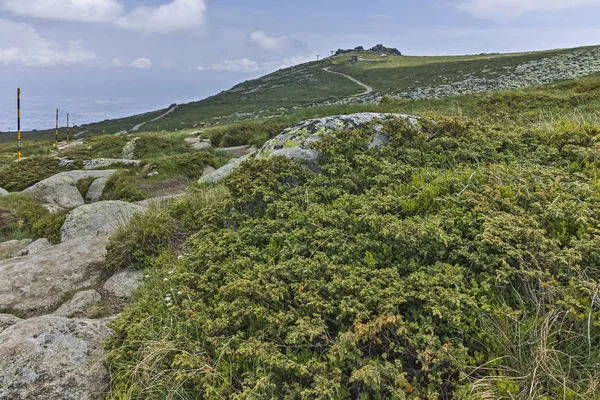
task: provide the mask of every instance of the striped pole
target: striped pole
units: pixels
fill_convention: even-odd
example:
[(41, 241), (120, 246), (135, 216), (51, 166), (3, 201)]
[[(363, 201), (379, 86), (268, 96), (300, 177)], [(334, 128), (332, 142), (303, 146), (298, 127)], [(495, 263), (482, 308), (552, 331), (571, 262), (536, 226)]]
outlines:
[(20, 106), (20, 102), (21, 90), (19, 87), (17, 90), (17, 103), (18, 115), (18, 119), (17, 146), (17, 159), (21, 159), (21, 132), (20, 123), (21, 119)]
[(59, 126), (58, 128), (59, 118), (59, 109), (57, 109), (56, 112), (56, 123), (55, 140), (55, 148), (58, 149), (58, 132)]
[(67, 112), (67, 117), (66, 134), (66, 141), (68, 145), (69, 142), (69, 115)]

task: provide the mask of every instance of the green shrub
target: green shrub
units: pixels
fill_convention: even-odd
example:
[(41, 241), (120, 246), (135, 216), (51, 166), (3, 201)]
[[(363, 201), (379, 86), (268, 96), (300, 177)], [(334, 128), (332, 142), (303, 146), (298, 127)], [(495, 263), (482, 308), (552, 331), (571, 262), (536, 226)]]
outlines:
[(222, 163), (214, 156), (210, 153), (206, 152), (196, 152), (194, 153), (188, 153), (168, 155), (152, 161), (151, 165), (161, 172), (161, 177), (168, 176), (182, 176), (191, 179), (196, 179), (202, 176), (205, 167), (209, 165), (217, 167)]
[(10, 191), (21, 191), (43, 180), (63, 171), (75, 169), (75, 166), (71, 165), (61, 169), (58, 165), (58, 161), (54, 158), (40, 156), (23, 159), (18, 162), (12, 162), (6, 167), (0, 170), (0, 187)]
[(97, 178), (91, 177), (89, 178), (81, 179), (76, 182), (76, 187), (84, 199), (91, 185)]
[(0, 197), (0, 242), (13, 239), (29, 239), (46, 238), (55, 243), (60, 243), (60, 230), (65, 220), (66, 212), (52, 213), (45, 209), (41, 204), (22, 194), (11, 194), (11, 195)]
[(135, 149), (132, 158), (139, 159), (145, 159), (153, 157), (169, 155), (176, 155), (189, 152), (191, 147), (182, 139), (178, 137), (172, 137), (165, 135), (146, 134), (140, 136), (136, 143)]
[(128, 137), (111, 135), (103, 135), (101, 136), (88, 137), (84, 139), (84, 144), (81, 146), (74, 146), (62, 152), (61, 156), (70, 158), (74, 158), (81, 160), (100, 158), (120, 158), (123, 148), (129, 140)]
[[(536, 314), (541, 303), (547, 315), (560, 315), (560, 323), (573, 333), (586, 327), (589, 372), (599, 363), (600, 314), (593, 291), (600, 279), (598, 235), (600, 200), (596, 158), (578, 164), (577, 157), (593, 146), (593, 130), (580, 129), (569, 134), (571, 151), (561, 153), (540, 131), (482, 126), (466, 119), (437, 117), (435, 123), (422, 121), (420, 131), (399, 120), (386, 123), (385, 131), (391, 133), (391, 145), (369, 149), (374, 130), (339, 131), (314, 146), (322, 153), (319, 174), (281, 157), (245, 163), (223, 182), (231, 195), (213, 204), (193, 210), (175, 205), (171, 209), (180, 229), (194, 231), (180, 258), (166, 245), (145, 261), (147, 279), (134, 304), (112, 325), (116, 333), (108, 344), (115, 385), (112, 398), (197, 398), (448, 399), (460, 396), (486, 377), (502, 376), (497, 387), (500, 397), (523, 392), (521, 377), (534, 376), (537, 362), (501, 364), (498, 360), (512, 355), (502, 346), (510, 340), (496, 343), (482, 323), (482, 315), (504, 316), (504, 322)], [(554, 377), (590, 382), (567, 387), (590, 399), (600, 396), (596, 376), (569, 372), (565, 366), (564, 373), (546, 373), (543, 378), (525, 381), (534, 382), (536, 398), (569, 398), (550, 382)], [(552, 296), (536, 303), (533, 293), (550, 292)], [(581, 361), (581, 351), (572, 358), (554, 358), (558, 362)], [(564, 352), (569, 346), (549, 346)], [(508, 376), (505, 366), (516, 370)]]
[(140, 201), (147, 198), (146, 194), (136, 187), (139, 180), (138, 180), (136, 171), (128, 170), (120, 170), (109, 178), (106, 184), (101, 200), (120, 200), (130, 202)]

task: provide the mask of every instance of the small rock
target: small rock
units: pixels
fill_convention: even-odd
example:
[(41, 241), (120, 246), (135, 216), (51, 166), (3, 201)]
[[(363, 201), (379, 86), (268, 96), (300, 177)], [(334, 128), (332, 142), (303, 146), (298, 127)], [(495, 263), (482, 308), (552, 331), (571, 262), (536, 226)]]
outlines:
[(9, 195), (9, 192), (6, 190), (0, 187), (0, 196), (4, 196)]
[(44, 316), (20, 321), (0, 333), (0, 399), (75, 400), (93, 400), (101, 398), (102, 394), (109, 390), (110, 375), (106, 365), (106, 357), (103, 347), (104, 342), (112, 333), (104, 321), (83, 319), (69, 319), (56, 316)]
[(52, 246), (48, 239), (43, 238), (35, 241), (19, 251), (18, 250), (17, 256), (24, 256), (36, 254)]
[(199, 151), (202, 150), (212, 147), (212, 144), (210, 139), (193, 138), (186, 138), (185, 141), (187, 143), (195, 150)]
[(136, 148), (136, 144), (140, 139), (138, 136), (124, 146), (122, 153), (122, 158), (127, 160), (132, 159), (133, 156)]
[(85, 200), (92, 203), (98, 202), (102, 196), (106, 185), (108, 181), (108, 178), (98, 178), (90, 185), (86, 194)]
[(211, 174), (217, 170), (214, 167), (210, 166), (206, 166), (203, 171), (202, 177), (204, 177)]
[(252, 155), (247, 155), (247, 156), (236, 159), (219, 169), (214, 172), (199, 179), (199, 183), (212, 183), (217, 182), (221, 180), (232, 173), (236, 169), (245, 161), (249, 159)]
[(105, 284), (102, 288), (110, 295), (120, 298), (130, 298), (133, 291), (139, 287), (142, 281), (143, 273), (140, 271), (136, 271), (129, 269), (125, 269), (112, 276)]
[(103, 201), (79, 207), (69, 213), (61, 229), (61, 239), (63, 243), (72, 240), (79, 240), (83, 237), (90, 236), (109, 236), (121, 226), (127, 223), (134, 214), (145, 211), (147, 208), (121, 201)]
[(146, 175), (147, 178), (152, 178), (150, 177), (158, 176), (159, 174), (159, 172), (157, 171), (153, 171)]
[(94, 290), (80, 292), (75, 294), (72, 299), (63, 304), (60, 308), (53, 313), (53, 315), (69, 318), (78, 317), (89, 317), (87, 314), (91, 306), (100, 303), (102, 299), (99, 293)]
[(215, 150), (217, 150), (231, 153), (239, 157), (242, 157), (252, 153), (253, 152), (248, 150), (252, 149), (250, 145), (242, 145), (244, 146), (239, 146), (224, 148), (219, 148)]
[(114, 134), (116, 136), (124, 136), (128, 134), (128, 131), (127, 130), (124, 130), (120, 131)]

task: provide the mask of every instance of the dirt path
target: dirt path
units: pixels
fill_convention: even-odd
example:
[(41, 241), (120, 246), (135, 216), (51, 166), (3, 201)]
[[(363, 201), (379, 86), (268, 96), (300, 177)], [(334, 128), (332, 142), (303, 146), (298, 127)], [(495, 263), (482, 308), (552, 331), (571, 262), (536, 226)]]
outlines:
[(157, 117), (149, 121), (144, 122), (137, 125), (133, 127), (130, 131), (131, 132), (135, 132), (139, 130), (143, 126), (148, 123), (153, 122), (154, 122), (163, 118), (173, 112), (179, 107), (176, 105), (170, 109), (164, 114)]
[(323, 70), (329, 73), (343, 76), (355, 83), (365, 88), (365, 92), (352, 96), (350, 97), (355, 97), (367, 95), (373, 92), (373, 88), (369, 86), (346, 74), (341, 73), (332, 71), (329, 69), (332, 67), (325, 67), (327, 68), (323, 68)]

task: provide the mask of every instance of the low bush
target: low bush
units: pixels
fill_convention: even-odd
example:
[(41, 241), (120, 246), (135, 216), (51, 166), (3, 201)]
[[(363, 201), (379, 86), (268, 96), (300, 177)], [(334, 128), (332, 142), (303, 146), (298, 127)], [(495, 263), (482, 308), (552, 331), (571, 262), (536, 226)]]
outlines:
[(75, 169), (75, 166), (71, 165), (63, 168), (59, 168), (58, 159), (51, 157), (38, 156), (24, 159), (18, 162), (12, 162), (0, 171), (0, 187), (10, 191), (21, 191), (35, 184), (60, 172)]
[(249, 122), (233, 125), (223, 128), (215, 128), (202, 135), (205, 137), (210, 138), (214, 146), (219, 147), (228, 147), (239, 146), (249, 144), (260, 147), (268, 140), (276, 135), (290, 125), (282, 122), (266, 121), (259, 122)]
[[(335, 132), (314, 146), (322, 153), (319, 174), (281, 157), (247, 162), (222, 182), (230, 195), (199, 207), (177, 202), (168, 207), (180, 230), (195, 234), (179, 249), (166, 245), (169, 234), (153, 221), (137, 221), (161, 233), (156, 243), (143, 237), (146, 228), (138, 225), (134, 239), (118, 253), (133, 254), (146, 269), (147, 279), (134, 302), (112, 326), (116, 332), (108, 344), (114, 377), (112, 398), (357, 399), (545, 398), (598, 398), (600, 394), (595, 373), (600, 345), (600, 309), (597, 305), (600, 257), (600, 197), (594, 126), (556, 124), (556, 135), (549, 137), (542, 131), (480, 125), (468, 119), (436, 117), (435, 122), (423, 121), (417, 130), (401, 120), (389, 121), (384, 128), (391, 136), (390, 146), (368, 148), (375, 132), (370, 129)], [(532, 343), (532, 334), (494, 338), (485, 321), (498, 321), (497, 335), (513, 331), (512, 321), (535, 327), (531, 332), (549, 332), (540, 342), (555, 350), (548, 362), (527, 359), (548, 355), (531, 344), (520, 357), (505, 346)], [(586, 342), (571, 358), (558, 355), (585, 338), (575, 333), (584, 329)], [(539, 323), (536, 314), (555, 325)], [(568, 368), (569, 361), (586, 365)], [(538, 366), (553, 367), (542, 372)]]
[(11, 194), (11, 195), (0, 197), (0, 242), (13, 239), (28, 239), (46, 238), (55, 243), (59, 243), (61, 237), (60, 230), (65, 220), (67, 212), (51, 213), (40, 204), (27, 196), (20, 194)]
[(142, 191), (136, 187), (139, 182), (139, 174), (136, 169), (131, 170), (121, 170), (112, 175), (107, 181), (101, 200), (105, 201), (110, 200), (120, 200), (130, 202), (140, 201), (146, 199), (147, 195)]

